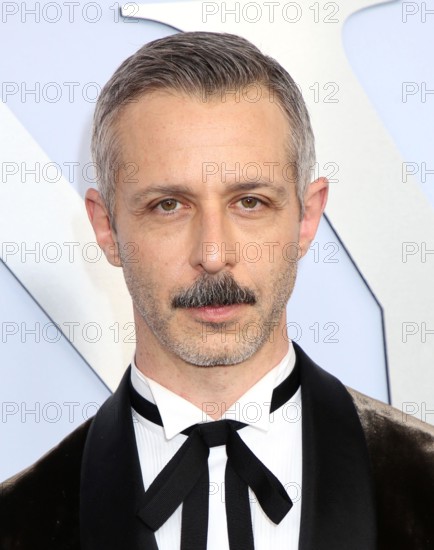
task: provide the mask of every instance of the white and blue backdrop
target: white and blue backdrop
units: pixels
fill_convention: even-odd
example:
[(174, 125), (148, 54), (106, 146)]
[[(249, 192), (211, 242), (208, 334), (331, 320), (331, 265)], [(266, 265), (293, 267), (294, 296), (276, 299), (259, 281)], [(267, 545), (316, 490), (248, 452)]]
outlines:
[(110, 267), (97, 246), (85, 212), (83, 196), (94, 181), (89, 149), (91, 119), (98, 92), (120, 63), (146, 42), (172, 33), (193, 30), (226, 31), (245, 36), (285, 66), (302, 90), (312, 117), (318, 152), (317, 174), (328, 176), (331, 186), (329, 203), (317, 237), (307, 257), (302, 260), (296, 287), (288, 306), (288, 333), (319, 363), (346, 384), (434, 424), (434, 86), (431, 55), (434, 48), (434, 11), (428, 2), (412, 2), (360, 0), (277, 2), (231, 0), (224, 2), (173, 2), (141, 3), (41, 1), (37, 2), (4, 1), (1, 5), (0, 60), (1, 90), (0, 115), (0, 413), (0, 481), (31, 463), (92, 414), (113, 391), (133, 355), (134, 341), (131, 303), (120, 271)]

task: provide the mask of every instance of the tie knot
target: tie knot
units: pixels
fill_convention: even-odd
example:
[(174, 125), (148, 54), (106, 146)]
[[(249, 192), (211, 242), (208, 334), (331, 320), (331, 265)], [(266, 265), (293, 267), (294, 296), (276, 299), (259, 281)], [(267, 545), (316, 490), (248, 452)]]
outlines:
[(198, 424), (196, 429), (199, 434), (205, 443), (209, 448), (226, 444), (227, 442), (230, 427), (228, 420), (220, 420), (216, 421)]

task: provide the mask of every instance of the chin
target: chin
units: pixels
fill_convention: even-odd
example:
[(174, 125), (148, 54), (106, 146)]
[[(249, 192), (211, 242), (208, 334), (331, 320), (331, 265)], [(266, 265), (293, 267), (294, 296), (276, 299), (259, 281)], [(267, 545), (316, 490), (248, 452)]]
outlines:
[(202, 348), (199, 350), (180, 348), (174, 351), (182, 360), (189, 364), (199, 367), (206, 367), (229, 366), (240, 364), (250, 358), (260, 347), (257, 344), (253, 346), (244, 346), (237, 349), (227, 350), (214, 350), (210, 349), (208, 352)]

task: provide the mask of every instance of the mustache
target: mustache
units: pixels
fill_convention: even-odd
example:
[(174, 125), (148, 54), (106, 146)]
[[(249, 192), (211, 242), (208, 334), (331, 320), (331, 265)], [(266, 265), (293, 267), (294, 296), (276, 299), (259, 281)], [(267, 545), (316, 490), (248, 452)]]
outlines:
[(195, 281), (193, 285), (187, 290), (178, 294), (172, 299), (172, 308), (194, 308), (210, 306), (224, 306), (238, 304), (247, 304), (252, 305), (256, 303), (256, 295), (250, 288), (241, 286), (237, 283), (230, 272), (224, 272), (222, 276), (217, 277), (205, 274)]

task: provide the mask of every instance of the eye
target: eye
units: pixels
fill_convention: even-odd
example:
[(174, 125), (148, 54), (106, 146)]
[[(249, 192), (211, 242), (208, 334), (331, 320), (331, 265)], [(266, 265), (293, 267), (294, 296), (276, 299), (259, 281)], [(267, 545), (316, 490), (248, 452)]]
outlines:
[(179, 201), (176, 201), (178, 200), (171, 198), (167, 198), (169, 199), (163, 199), (165, 200), (159, 202), (155, 207), (168, 213), (173, 212), (177, 210), (177, 205), (179, 205)]
[(249, 196), (243, 198), (239, 201), (245, 209), (248, 209), (253, 210), (259, 204), (263, 205), (263, 202), (257, 198)]

